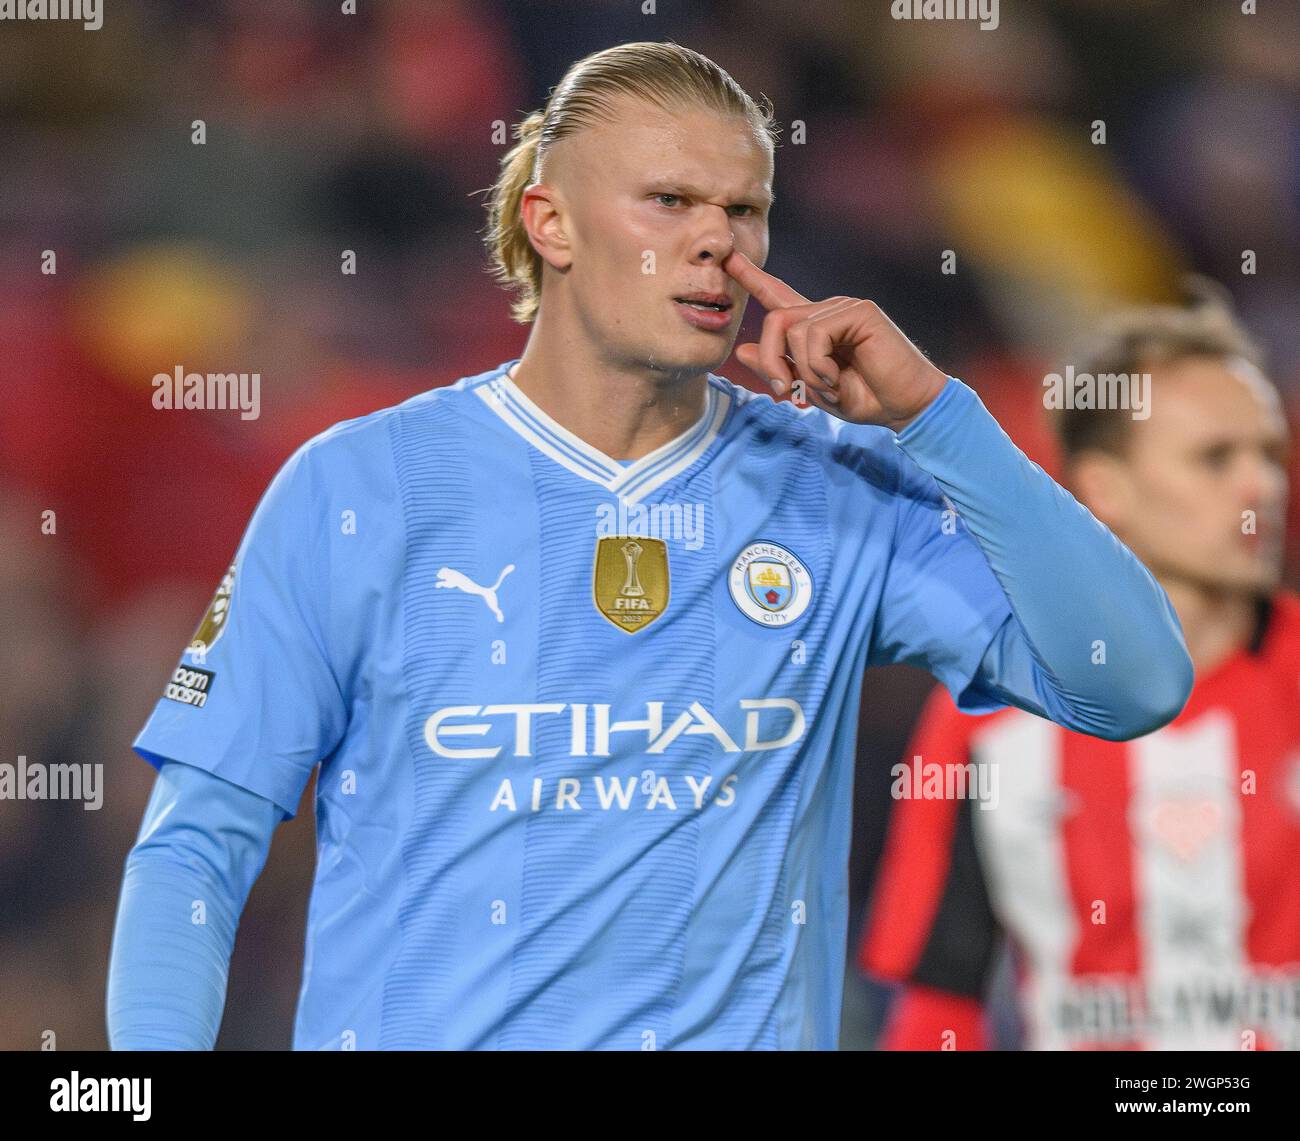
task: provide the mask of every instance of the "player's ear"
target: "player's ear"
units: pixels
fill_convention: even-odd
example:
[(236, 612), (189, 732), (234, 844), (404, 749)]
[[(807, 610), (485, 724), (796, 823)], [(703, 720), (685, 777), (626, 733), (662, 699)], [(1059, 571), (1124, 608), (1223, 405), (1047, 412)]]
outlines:
[(568, 268), (573, 258), (565, 225), (567, 210), (563, 197), (555, 186), (545, 183), (535, 183), (524, 190), (520, 207), (522, 220), (531, 244), (542, 259), (555, 268), (563, 270)]
[(1133, 482), (1130, 467), (1117, 456), (1098, 450), (1085, 450), (1075, 457), (1069, 466), (1068, 481), (1076, 497), (1102, 522), (1111, 528), (1122, 527), (1133, 507)]

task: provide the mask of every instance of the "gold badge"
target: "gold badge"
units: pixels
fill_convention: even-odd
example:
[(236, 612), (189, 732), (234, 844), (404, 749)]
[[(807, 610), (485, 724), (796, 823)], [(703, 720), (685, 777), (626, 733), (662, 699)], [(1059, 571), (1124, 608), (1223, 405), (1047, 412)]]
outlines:
[(666, 544), (663, 540), (645, 537), (614, 536), (598, 538), (593, 572), (593, 600), (600, 613), (613, 624), (628, 633), (634, 633), (645, 628), (665, 611), (669, 600), (670, 579)]
[(224, 631), (229, 611), (235, 576), (235, 566), (233, 563), (219, 585), (211, 603), (192, 638), (187, 653), (201, 660), (216, 643)]

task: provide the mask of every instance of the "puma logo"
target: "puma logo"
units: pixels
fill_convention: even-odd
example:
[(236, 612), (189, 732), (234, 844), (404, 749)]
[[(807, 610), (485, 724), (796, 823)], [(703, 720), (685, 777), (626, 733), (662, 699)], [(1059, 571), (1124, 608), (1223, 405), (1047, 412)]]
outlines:
[(503, 569), (492, 587), (484, 587), (474, 582), (461, 572), (448, 567), (438, 569), (435, 588), (458, 589), (465, 593), (481, 597), (499, 622), (505, 621), (496, 596), (497, 591), (505, 577), (515, 570), (514, 564), (509, 564)]

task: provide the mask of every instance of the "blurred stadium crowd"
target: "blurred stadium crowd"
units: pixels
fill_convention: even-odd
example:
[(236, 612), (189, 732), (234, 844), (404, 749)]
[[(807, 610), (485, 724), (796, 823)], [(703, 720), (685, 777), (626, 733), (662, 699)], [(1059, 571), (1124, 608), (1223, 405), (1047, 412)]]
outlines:
[[(646, 15), (631, 0), (419, 0), (366, 4), (352, 17), (335, 4), (155, 1), (112, 5), (99, 32), (59, 24), (0, 26), (0, 760), (104, 764), (106, 795), (98, 812), (62, 802), (0, 802), (0, 1049), (35, 1049), (52, 1029), (60, 1048), (104, 1048), (104, 978), (123, 860), (138, 827), (154, 774), (129, 748), (220, 578), (265, 483), (297, 444), (329, 425), (520, 355), (526, 337), (484, 269), (481, 199), (514, 124), (582, 54), (627, 39), (676, 39), (718, 60), (753, 94), (769, 96), (782, 126), (769, 268), (808, 296), (870, 296), (945, 369), (971, 383), (1029, 456), (1053, 471), (1041, 385), (1096, 314), (1129, 301), (1172, 299), (1180, 273), (1193, 269), (1226, 283), (1294, 411), (1300, 399), (1300, 8), (1244, 17), (1238, 4), (1105, 0), (1004, 3), (996, 32), (957, 22), (895, 23), (884, 0), (693, 0)], [(288, 1047), (314, 846), (310, 812), (281, 831), (240, 926), (221, 1047)], [(881, 845), (889, 777), (930, 679), (901, 667), (869, 675), (862, 716), (853, 882), (857, 916)], [(153, 409), (151, 377), (175, 369), (261, 373), (261, 415)], [(870, 1047), (883, 998), (850, 977), (844, 1046)], [(763, 315), (752, 303), (741, 339), (753, 339)], [(720, 371), (742, 385), (754, 380), (734, 361)], [(340, 273), (342, 251), (356, 251), (357, 274)], [(940, 272), (944, 250), (956, 251), (956, 273)], [(196, 119), (206, 122), (206, 144), (190, 141)], [(1291, 519), (1290, 555), (1300, 554), (1300, 530)]]

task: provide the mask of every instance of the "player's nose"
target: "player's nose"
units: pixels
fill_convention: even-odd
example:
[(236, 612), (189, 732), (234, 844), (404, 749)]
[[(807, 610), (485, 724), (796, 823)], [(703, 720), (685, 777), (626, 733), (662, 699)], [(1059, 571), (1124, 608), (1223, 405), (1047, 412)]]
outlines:
[(1242, 491), (1246, 499), (1253, 503), (1261, 503), (1274, 508), (1285, 499), (1288, 489), (1288, 478), (1286, 472), (1267, 455), (1251, 455), (1249, 463), (1243, 465), (1242, 480)]
[(734, 249), (734, 236), (730, 223), (730, 218), (721, 206), (703, 210), (700, 228), (692, 239), (692, 249), (691, 260), (697, 263), (722, 262)]

